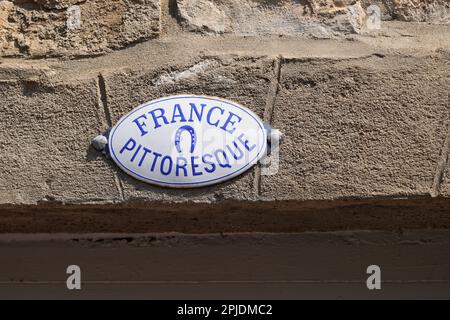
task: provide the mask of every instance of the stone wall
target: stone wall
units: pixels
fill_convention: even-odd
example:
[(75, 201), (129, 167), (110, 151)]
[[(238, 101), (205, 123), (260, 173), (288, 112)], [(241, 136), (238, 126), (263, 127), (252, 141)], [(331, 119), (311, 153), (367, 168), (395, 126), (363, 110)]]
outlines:
[[(63, 221), (68, 228), (78, 220), (81, 211), (92, 215), (85, 221), (107, 221), (111, 203), (125, 210), (145, 210), (150, 218), (153, 206), (163, 220), (165, 203), (173, 205), (170, 210), (182, 214), (183, 207), (175, 203), (187, 203), (194, 212), (197, 203), (217, 205), (217, 219), (227, 225), (227, 212), (242, 212), (241, 223), (251, 209), (251, 203), (264, 214), (267, 222), (276, 223), (269, 218), (271, 210), (280, 214), (327, 205), (327, 219), (308, 213), (306, 220), (316, 229), (331, 223), (339, 230), (339, 215), (333, 218), (332, 207), (346, 208), (344, 228), (349, 225), (360, 228), (381, 227), (379, 210), (368, 224), (352, 224), (351, 212), (360, 213), (358, 201), (364, 201), (364, 206), (400, 206), (383, 203), (391, 199), (405, 203), (415, 222), (407, 221), (408, 210), (403, 210), (396, 225), (450, 227), (450, 221), (442, 211), (450, 192), (448, 165), (450, 98), (450, 49), (449, 0), (419, 1), (388, 0), (376, 2), (381, 11), (381, 28), (374, 28), (368, 22), (371, 17), (370, 2), (326, 0), (140, 0), (83, 1), (71, 0), (19, 0), (0, 2), (0, 213), (13, 226), (2, 231), (32, 230), (33, 212), (51, 212), (51, 221)], [(90, 146), (92, 138), (114, 124), (122, 116), (144, 101), (179, 93), (203, 94), (226, 98), (243, 104), (285, 134), (280, 150), (280, 169), (276, 175), (264, 176), (259, 165), (233, 180), (215, 186), (197, 189), (175, 190), (147, 185), (128, 176)], [(426, 210), (442, 209), (434, 221), (424, 218)], [(71, 20), (78, 11), (81, 18), (78, 24)], [(420, 206), (408, 205), (413, 201), (425, 200)], [(59, 216), (67, 209), (71, 218)], [(103, 205), (102, 220), (96, 215)], [(208, 212), (209, 221), (214, 221), (214, 214)], [(394, 221), (385, 218), (386, 227)], [(433, 209), (427, 208), (428, 199)]]
[(90, 56), (108, 52), (161, 36), (163, 32), (166, 13), (178, 22), (171, 32), (187, 31), (210, 35), (231, 34), (242, 36), (273, 35), (286, 36), (307, 36), (317, 38), (326, 38), (341, 37), (351, 34), (361, 34), (370, 33), (366, 22), (375, 11), (366, 9), (372, 5), (378, 5), (382, 19), (444, 24), (450, 22), (450, 0), (444, 0), (284, 0), (87, 0), (19, 0), (9, 1), (1, 0), (0, 5), (0, 56), (22, 56), (39, 57), (62, 56)]

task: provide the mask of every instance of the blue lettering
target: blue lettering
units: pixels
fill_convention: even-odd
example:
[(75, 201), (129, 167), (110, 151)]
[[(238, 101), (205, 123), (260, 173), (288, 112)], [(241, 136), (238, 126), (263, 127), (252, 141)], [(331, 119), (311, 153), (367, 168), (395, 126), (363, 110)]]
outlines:
[(143, 147), (144, 153), (142, 156), (140, 161), (139, 162), (138, 166), (141, 167), (147, 155), (147, 154), (152, 152), (151, 150), (146, 148), (147, 147)]
[(139, 145), (137, 149), (131, 159), (130, 162), (134, 162), (135, 159), (137, 155), (142, 147), (142, 145)]
[[(173, 161), (171, 157), (170, 156), (166, 156), (162, 158), (161, 163), (160, 170), (162, 174), (167, 176), (168, 175), (171, 173), (172, 169)], [(164, 167), (167, 160), (169, 161), (169, 167), (167, 171), (164, 171)]]
[(139, 119), (147, 119), (147, 117), (145, 114), (140, 116), (134, 120), (132, 121), (136, 124), (140, 131), (142, 136), (146, 135), (149, 132), (145, 130), (144, 131), (144, 127), (146, 127), (146, 126), (145, 122), (139, 122)]
[(242, 158), (244, 155), (244, 153), (239, 147), (235, 141), (233, 141), (233, 143), (235, 147), (235, 150), (236, 148), (239, 152), (239, 155), (236, 155), (236, 154), (231, 148), (228, 144), (227, 147), (227, 148), (233, 156), (234, 158), (234, 159), (238, 160), (242, 159)]
[[(179, 176), (179, 171), (181, 168), (184, 172), (184, 176), (186, 176), (188, 175), (186, 167), (187, 165), (187, 160), (183, 157), (179, 157), (177, 158), (176, 171), (176, 176)], [(180, 163), (180, 159), (183, 163), (181, 165)]]
[(176, 118), (180, 118), (181, 119), (180, 122), (186, 122), (186, 119), (181, 109), (181, 108), (180, 104), (175, 104), (174, 107), (172, 119), (171, 123), (175, 123), (177, 122)]
[(197, 172), (196, 169), (197, 167), (198, 169), (199, 165), (195, 163), (195, 160), (199, 158), (198, 156), (192, 156), (191, 159), (192, 172), (194, 176), (204, 175), (203, 174), (202, 172)]
[[(161, 127), (161, 124), (159, 124), (158, 119), (162, 119), (165, 124), (169, 124), (169, 123), (164, 114), (166, 114), (165, 113), (164, 109), (160, 108), (150, 111), (149, 113), (152, 117), (155, 125), (154, 129)], [(161, 113), (158, 115), (154, 114), (158, 111)]]
[[(221, 149), (217, 149), (214, 154), (218, 164), (223, 168), (231, 168), (231, 166), (225, 151)], [(223, 158), (226, 162), (224, 163), (223, 164), (219, 158), (219, 154), (222, 154)]]
[[(231, 112), (228, 113), (230, 113), (227, 119), (221, 128), (222, 129), (227, 132), (230, 133), (232, 133), (237, 129), (233, 126), (236, 124), (236, 120), (237, 122), (241, 122), (242, 118), (235, 114)], [(227, 129), (227, 128), (231, 123), (231, 128)], [(233, 118), (235, 118), (234, 122), (233, 119)]]
[[(125, 151), (124, 150), (132, 151), (136, 146), (136, 141), (132, 138), (131, 137), (128, 141), (120, 151), (120, 155), (121, 154)], [(130, 142), (133, 145), (131, 146), (130, 147)]]
[(190, 103), (191, 108), (189, 122), (193, 122), (193, 113), (195, 112), (196, 115), (198, 120), (199, 121), (201, 122), (202, 120), (204, 109), (206, 106), (206, 104), (201, 104), (201, 112), (198, 111), (197, 107), (194, 103)]
[(256, 144), (255, 144), (251, 146), (249, 146), (249, 142), (248, 139), (244, 139), (244, 134), (241, 134), (238, 138), (238, 139), (244, 146), (247, 150), (251, 152), (256, 146)]
[(204, 154), (202, 158), (202, 162), (211, 166), (211, 167), (209, 170), (206, 166), (205, 168), (205, 171), (209, 173), (211, 173), (215, 171), (216, 169), (216, 167), (215, 163), (212, 162), (207, 160), (207, 156), (208, 158), (212, 158), (214, 157), (210, 154)]
[(214, 123), (211, 122), (211, 117), (214, 110), (220, 110), (221, 114), (223, 115), (225, 111), (221, 108), (216, 106), (210, 109), (207, 115), (207, 122), (211, 125), (217, 127), (220, 121), (221, 120), (218, 120)]
[(155, 156), (151, 167), (151, 171), (153, 172), (155, 168), (157, 160), (159, 160), (157, 159), (163, 155), (155, 152), (153, 152), (154, 156)]

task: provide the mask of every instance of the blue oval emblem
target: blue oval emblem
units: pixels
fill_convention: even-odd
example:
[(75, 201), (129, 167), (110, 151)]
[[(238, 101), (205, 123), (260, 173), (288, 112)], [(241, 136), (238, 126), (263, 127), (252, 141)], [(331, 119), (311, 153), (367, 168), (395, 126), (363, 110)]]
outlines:
[(140, 180), (161, 186), (176, 187), (195, 187), (211, 185), (230, 179), (246, 171), (266, 153), (267, 143), (267, 134), (261, 119), (250, 110), (236, 103), (218, 98), (187, 95), (168, 97), (148, 102), (138, 107), (124, 117), (112, 128), (108, 143), (111, 157), (122, 170)]

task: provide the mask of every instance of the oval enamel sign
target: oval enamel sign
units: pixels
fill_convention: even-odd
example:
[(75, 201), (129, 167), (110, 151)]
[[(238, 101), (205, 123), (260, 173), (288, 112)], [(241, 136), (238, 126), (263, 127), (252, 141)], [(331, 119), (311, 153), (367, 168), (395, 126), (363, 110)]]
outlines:
[(108, 141), (109, 151), (112, 158), (123, 171), (140, 180), (161, 186), (178, 187), (196, 187), (214, 184), (230, 179), (244, 172), (257, 162), (266, 153), (267, 143), (267, 134), (261, 119), (250, 110), (236, 103), (218, 98), (198, 96), (185, 95), (164, 98), (148, 102), (138, 107), (121, 119), (111, 130)]

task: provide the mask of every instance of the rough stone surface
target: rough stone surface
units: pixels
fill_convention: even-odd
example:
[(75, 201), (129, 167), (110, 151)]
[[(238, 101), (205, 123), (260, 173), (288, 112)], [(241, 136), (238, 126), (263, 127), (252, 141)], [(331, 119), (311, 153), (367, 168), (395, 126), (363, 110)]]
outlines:
[[(46, 9), (66, 9), (71, 6), (79, 4), (85, 2), (84, 0), (32, 0), (37, 4), (41, 5)], [(11, 1), (14, 2), (21, 2), (19, 1)]]
[(450, 0), (390, 0), (386, 2), (392, 13), (392, 17), (401, 21), (418, 22), (443, 23), (450, 23)]
[[(67, 203), (149, 201), (155, 203), (236, 201), (236, 207), (242, 207), (241, 201), (288, 199), (298, 201), (349, 198), (429, 197), (436, 194), (434, 183), (447, 164), (442, 164), (449, 111), (448, 96), (450, 66), (449, 43), (434, 40), (433, 33), (415, 34), (415, 29), (397, 29), (414, 34), (414, 46), (400, 35), (396, 41), (398, 54), (389, 54), (390, 42), (371, 42), (326, 40), (270, 39), (210, 39), (206, 37), (153, 41), (100, 57), (72, 61), (5, 59), (0, 64), (0, 101), (1, 115), (0, 198), (2, 204)], [(201, 189), (179, 190), (155, 187), (138, 181), (127, 175), (89, 146), (92, 139), (138, 105), (146, 101), (164, 96), (184, 93), (212, 95), (236, 101), (248, 107), (266, 120), (272, 114), (273, 126), (285, 133), (281, 148), (281, 170), (274, 176), (260, 176), (256, 168), (226, 183)], [(442, 186), (437, 188), (445, 197), (448, 183), (445, 176)], [(281, 64), (281, 75), (277, 93), (277, 69)], [(428, 26), (426, 30), (446, 30), (441, 26)]]
[[(111, 111), (112, 122), (115, 123), (123, 116), (143, 102), (165, 96), (180, 94), (193, 94), (215, 96), (232, 100), (248, 107), (262, 118), (264, 110), (271, 77), (273, 77), (273, 59), (258, 58), (214, 57), (206, 57), (179, 65), (175, 64), (167, 68), (155, 68), (137, 72), (125, 71), (105, 77), (108, 91), (108, 106)], [(228, 199), (243, 200), (256, 200), (255, 173), (254, 169), (228, 182), (216, 186), (197, 189), (178, 190), (155, 187), (138, 181), (124, 174), (120, 175), (123, 184), (125, 200), (151, 200), (194, 201), (198, 200), (211, 201)]]
[(94, 81), (73, 81), (69, 83), (53, 83), (40, 78), (5, 80), (0, 78), (0, 125), (1, 129), (0, 140), (0, 204), (31, 204), (51, 202), (81, 202), (112, 201), (118, 197), (114, 179), (114, 170), (105, 161), (89, 148), (90, 141), (104, 126), (102, 122), (103, 115), (98, 105), (96, 85)]
[[(447, 137), (448, 139), (445, 146), (443, 151), (441, 154), (441, 168), (442, 176), (437, 176), (437, 179), (442, 179), (435, 182), (440, 183), (436, 191), (438, 195), (439, 195), (446, 198), (450, 198), (450, 182), (449, 151), (450, 135), (450, 131)], [(449, 105), (450, 103), (450, 93), (449, 95)], [(450, 127), (450, 123), (449, 121), (449, 125)]]
[[(34, 57), (43, 56), (78, 56), (99, 54), (115, 49), (119, 49), (140, 41), (156, 37), (159, 31), (159, 0), (120, 0), (104, 1), (96, 0), (88, 1), (66, 0), (17, 0), (15, 1), (0, 1), (0, 56), (30, 56)], [(70, 5), (76, 5), (80, 14), (80, 24), (75, 19), (77, 15), (75, 11), (69, 11)]]
[[(448, 24), (450, 21), (450, 0), (362, 0), (361, 5), (366, 11), (369, 19), (372, 14), (379, 15), (384, 20), (395, 20), (411, 22), (425, 22), (435, 24)], [(366, 10), (371, 6), (377, 6), (373, 7), (374, 11), (370, 11)]]
[(280, 150), (281, 164), (280, 172), (273, 176), (262, 177), (262, 195), (269, 199), (333, 199), (344, 198), (426, 196), (430, 195), (447, 131), (446, 125), (449, 115), (448, 89), (450, 85), (450, 61), (446, 58), (422, 58), (374, 57), (339, 61), (322, 60), (314, 61), (288, 61), (282, 65), (280, 91), (275, 104), (273, 125), (286, 135)]
[(368, 11), (369, 6), (376, 5), (381, 9), (381, 19), (442, 24), (450, 24), (450, 0), (299, 0), (113, 0), (109, 1), (93, 0), (0, 0), (0, 57), (63, 57), (75, 58), (102, 54), (119, 49), (150, 39), (186, 31), (202, 35), (218, 35), (229, 34), (241, 36), (262, 36), (271, 35), (321, 38), (352, 37), (355, 33), (372, 37), (377, 35), (380, 31), (369, 26), (374, 11)]
[[(450, 25), (392, 21), (384, 21), (379, 35), (356, 34), (334, 39), (318, 39), (265, 33), (264, 19), (254, 36), (247, 37), (232, 30), (218, 36), (219, 31), (188, 32), (166, 12), (160, 12), (165, 29), (161, 37), (99, 56), (86, 56), (82, 59), (42, 59), (55, 53), (72, 57), (79, 55), (78, 48), (58, 44), (53, 52), (23, 50), (23, 57), (3, 57), (0, 62), (0, 225), (3, 232), (156, 231), (204, 232), (239, 231), (298, 232), (312, 230), (399, 228), (449, 228), (448, 205), (449, 187), (447, 126), (449, 118)], [(155, 187), (138, 181), (122, 172), (109, 160), (89, 146), (92, 139), (144, 101), (180, 93), (212, 95), (236, 101), (248, 107), (285, 134), (281, 148), (281, 170), (274, 176), (260, 176), (260, 168), (255, 168), (228, 182), (201, 189), (179, 190)], [(61, 13), (74, 3), (83, 6), (99, 4), (95, 1), (54, 1), (0, 2), (21, 8), (22, 12)], [(354, 2), (320, 2), (311, 15), (315, 20), (321, 11), (334, 10), (336, 18)], [(253, 4), (258, 8), (274, 6), (273, 0)], [(26, 26), (21, 33), (25, 42), (31, 39)], [(2, 22), (15, 23), (1, 10)], [(108, 33), (115, 41), (122, 41), (119, 34)], [(11, 29), (0, 29), (0, 33), (12, 35)], [(86, 34), (96, 38), (95, 27)], [(101, 13), (98, 20), (105, 29), (110, 25), (101, 21)], [(79, 204), (74, 206), (60, 205), (54, 202)], [(225, 2), (213, 1), (221, 9)], [(281, 12), (281, 2), (274, 12)], [(231, 0), (229, 9), (237, 4)]]
[(187, 30), (208, 33), (232, 33), (242, 35), (276, 34), (281, 35), (308, 35), (318, 37), (330, 37), (338, 35), (353, 33), (359, 33), (364, 26), (366, 15), (359, 1), (308, 0), (304, 1), (270, 0), (229, 0), (225, 1), (219, 0), (178, 0), (177, 5), (179, 18)]

